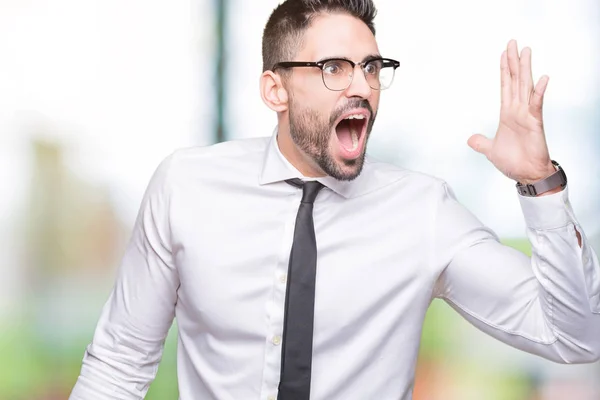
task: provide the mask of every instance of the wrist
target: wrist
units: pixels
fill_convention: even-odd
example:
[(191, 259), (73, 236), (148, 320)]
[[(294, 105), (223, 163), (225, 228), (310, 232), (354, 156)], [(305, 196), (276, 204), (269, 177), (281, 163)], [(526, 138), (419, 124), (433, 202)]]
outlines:
[(558, 168), (553, 165), (551, 161), (546, 167), (544, 171), (540, 173), (535, 176), (523, 178), (518, 181), (520, 184), (525, 185), (533, 184), (547, 178), (552, 175), (557, 171), (558, 171)]
[(567, 184), (567, 177), (561, 166), (556, 161), (551, 161), (553, 170), (551, 173), (544, 178), (528, 182), (525, 180), (517, 182), (516, 186), (517, 190), (522, 196), (535, 197), (542, 195), (547, 195), (559, 192), (565, 188)]

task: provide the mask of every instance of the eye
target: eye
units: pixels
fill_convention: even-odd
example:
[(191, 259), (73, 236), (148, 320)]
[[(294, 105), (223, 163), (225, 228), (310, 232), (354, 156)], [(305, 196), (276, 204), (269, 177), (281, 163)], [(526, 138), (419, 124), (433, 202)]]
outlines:
[(381, 69), (382, 67), (382, 62), (379, 60), (375, 60), (370, 62), (369, 62), (364, 66), (364, 70), (366, 74), (373, 75), (377, 75)]
[(329, 75), (336, 75), (342, 72), (344, 68), (341, 61), (328, 61), (323, 67), (323, 72)]

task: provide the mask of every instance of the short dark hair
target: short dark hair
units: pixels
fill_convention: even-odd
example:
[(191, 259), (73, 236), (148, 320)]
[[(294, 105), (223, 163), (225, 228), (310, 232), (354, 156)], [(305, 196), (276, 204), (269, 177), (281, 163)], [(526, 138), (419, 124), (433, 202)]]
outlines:
[(276, 62), (291, 61), (302, 44), (303, 35), (317, 15), (324, 13), (346, 13), (363, 21), (375, 36), (374, 20), (377, 10), (372, 0), (286, 0), (275, 8), (268, 20), (263, 33), (262, 46), (263, 72), (271, 69)]

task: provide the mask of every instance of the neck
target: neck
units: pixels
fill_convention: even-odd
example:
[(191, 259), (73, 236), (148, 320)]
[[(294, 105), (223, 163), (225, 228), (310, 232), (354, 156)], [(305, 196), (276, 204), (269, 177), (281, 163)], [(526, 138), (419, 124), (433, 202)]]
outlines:
[(326, 175), (320, 167), (316, 164), (312, 158), (297, 147), (292, 138), (288, 128), (283, 130), (280, 125), (278, 128), (277, 141), (278, 147), (285, 158), (305, 177), (322, 177)]

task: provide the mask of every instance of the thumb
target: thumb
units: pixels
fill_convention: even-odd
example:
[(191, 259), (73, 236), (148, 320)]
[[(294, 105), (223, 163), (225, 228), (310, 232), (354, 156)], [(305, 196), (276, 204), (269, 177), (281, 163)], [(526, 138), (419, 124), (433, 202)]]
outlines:
[(486, 156), (489, 160), (489, 156), (492, 146), (492, 140), (480, 134), (475, 134), (468, 139), (467, 144), (475, 151)]

